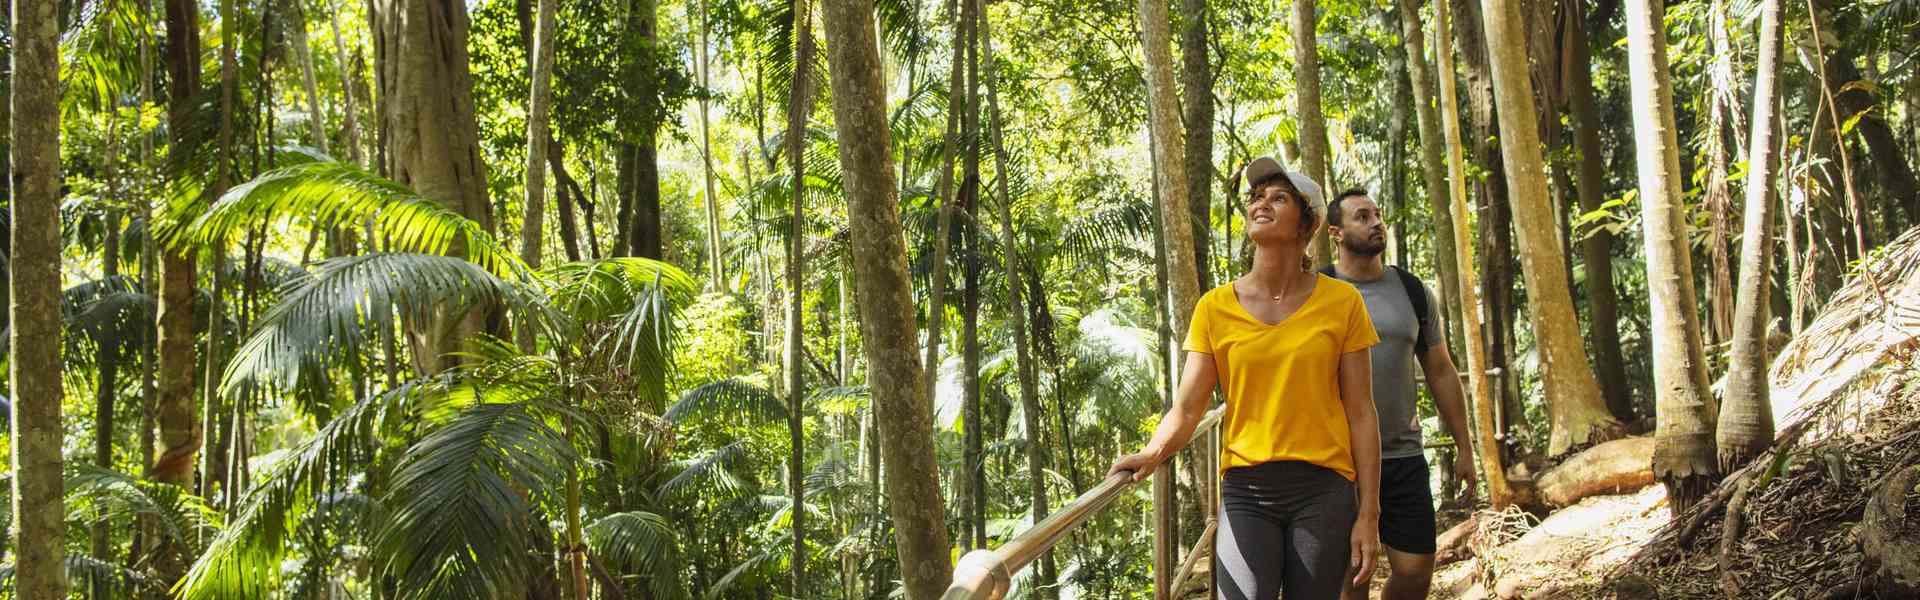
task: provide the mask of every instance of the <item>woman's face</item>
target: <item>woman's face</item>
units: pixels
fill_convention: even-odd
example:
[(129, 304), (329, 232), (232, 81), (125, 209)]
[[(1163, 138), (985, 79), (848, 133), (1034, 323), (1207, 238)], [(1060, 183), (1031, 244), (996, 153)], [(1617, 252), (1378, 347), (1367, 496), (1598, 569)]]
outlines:
[(1248, 234), (1253, 241), (1260, 245), (1296, 241), (1302, 237), (1301, 218), (1301, 204), (1296, 196), (1276, 185), (1267, 185), (1248, 192), (1245, 206)]

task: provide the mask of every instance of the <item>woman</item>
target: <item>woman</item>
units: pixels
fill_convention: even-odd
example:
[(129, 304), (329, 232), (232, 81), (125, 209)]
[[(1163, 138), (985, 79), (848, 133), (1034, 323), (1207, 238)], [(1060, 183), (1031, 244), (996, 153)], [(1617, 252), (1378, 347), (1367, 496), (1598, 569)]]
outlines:
[(1270, 600), (1284, 590), (1286, 600), (1337, 599), (1349, 574), (1362, 583), (1370, 577), (1377, 548), (1379, 436), (1371, 394), (1369, 348), (1378, 341), (1357, 288), (1309, 269), (1305, 250), (1325, 213), (1318, 186), (1302, 175), (1286, 172), (1274, 158), (1261, 157), (1247, 166), (1246, 230), (1257, 248), (1251, 272), (1204, 295), (1195, 308), (1185, 343), (1186, 361), (1177, 399), (1142, 452), (1119, 458), (1108, 473), (1131, 471), (1138, 482), (1188, 443), (1217, 382), (1222, 385), (1227, 407), (1222, 423), (1221, 520), (1215, 543), (1216, 577), (1220, 598)]

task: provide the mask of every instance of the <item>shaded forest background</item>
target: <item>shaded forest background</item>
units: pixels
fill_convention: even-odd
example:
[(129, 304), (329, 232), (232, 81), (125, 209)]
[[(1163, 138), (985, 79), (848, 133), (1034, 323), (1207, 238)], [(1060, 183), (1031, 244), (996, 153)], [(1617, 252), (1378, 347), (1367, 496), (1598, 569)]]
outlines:
[[(1769, 448), (1777, 436), (1766, 366), (1889, 243), (1919, 224), (1920, 3), (1913, 0), (1654, 0), (1314, 1), (685, 0), (19, 0), (7, 25), (5, 255), (10, 487), (0, 596), (115, 598), (834, 598), (937, 597), (962, 551), (996, 546), (1100, 480), (1110, 460), (1145, 443), (1172, 390), (1176, 342), (1199, 293), (1235, 278), (1250, 262), (1235, 173), (1252, 157), (1271, 154), (1338, 189), (1367, 188), (1392, 225), (1388, 256), (1438, 289), (1450, 347), (1473, 387), (1476, 440), (1448, 440), (1427, 397), (1419, 408), (1434, 465), (1478, 443), (1482, 489), (1434, 475), (1445, 508), (1558, 505), (1511, 468), (1563, 464), (1606, 441), (1651, 436), (1647, 470), (1666, 486), (1676, 515)], [(1155, 495), (1131, 492), (1015, 581), (1015, 596), (1150, 597)], [(1190, 459), (1173, 475), (1179, 508), (1164, 523), (1187, 548), (1204, 529), (1212, 476)]]

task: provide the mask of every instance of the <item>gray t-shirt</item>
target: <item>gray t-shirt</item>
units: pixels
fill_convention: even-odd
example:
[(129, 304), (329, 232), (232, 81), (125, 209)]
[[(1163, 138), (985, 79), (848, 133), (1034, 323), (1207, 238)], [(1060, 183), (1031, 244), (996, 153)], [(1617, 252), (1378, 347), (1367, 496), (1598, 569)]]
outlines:
[[(1341, 277), (1361, 290), (1370, 317), (1381, 342), (1371, 349), (1373, 393), (1381, 434), (1382, 459), (1403, 458), (1422, 455), (1424, 445), (1417, 408), (1418, 393), (1414, 373), (1416, 363), (1414, 349), (1420, 324), (1400, 275), (1393, 272), (1394, 267), (1387, 267), (1381, 278), (1368, 283)], [(1426, 324), (1427, 339), (1436, 344), (1443, 343), (1432, 313), (1437, 307), (1433, 294), (1427, 290), (1429, 318)]]

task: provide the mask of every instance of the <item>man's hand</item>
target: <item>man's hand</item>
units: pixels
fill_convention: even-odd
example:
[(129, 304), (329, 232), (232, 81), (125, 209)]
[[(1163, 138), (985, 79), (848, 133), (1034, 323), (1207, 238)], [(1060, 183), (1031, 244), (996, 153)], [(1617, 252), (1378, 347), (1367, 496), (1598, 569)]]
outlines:
[(1357, 518), (1351, 534), (1350, 573), (1354, 574), (1350, 582), (1354, 586), (1364, 586), (1370, 581), (1378, 554), (1379, 516), (1362, 514)]
[(1463, 444), (1457, 447), (1452, 467), (1455, 479), (1462, 483), (1466, 498), (1471, 501), (1476, 495), (1477, 475), (1474, 463), (1474, 455), (1471, 446)]
[(1152, 474), (1161, 461), (1158, 457), (1149, 452), (1142, 452), (1123, 456), (1117, 459), (1107, 472), (1107, 476), (1111, 476), (1117, 473), (1132, 471), (1132, 482), (1140, 482)]

